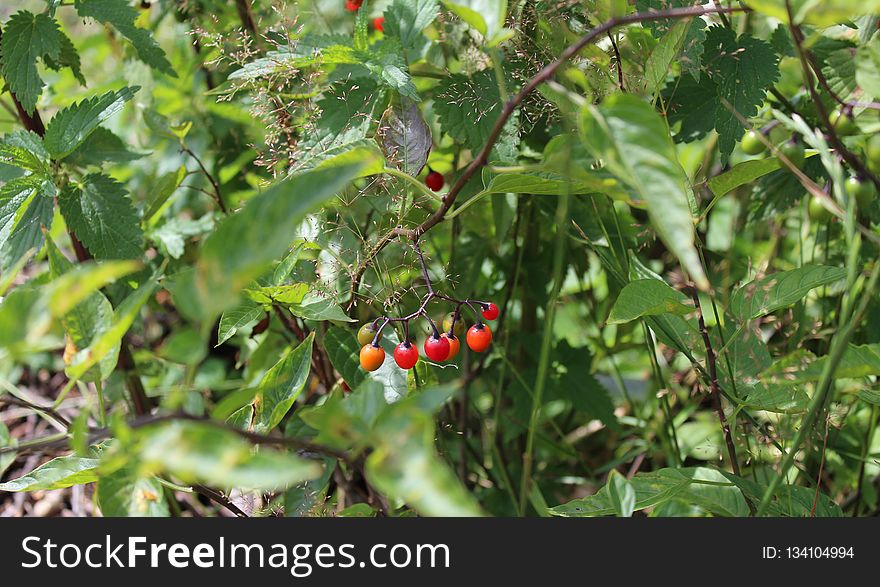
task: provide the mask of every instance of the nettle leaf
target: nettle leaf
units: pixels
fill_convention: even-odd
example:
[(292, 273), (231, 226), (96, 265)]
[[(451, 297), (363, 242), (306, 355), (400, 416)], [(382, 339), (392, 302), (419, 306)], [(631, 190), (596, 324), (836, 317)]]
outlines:
[(289, 352), (268, 371), (261, 381), (254, 401), (253, 430), (259, 433), (268, 433), (280, 423), (304, 388), (309, 378), (315, 333), (311, 332), (296, 348)]
[(614, 412), (614, 404), (607, 389), (600, 383), (591, 371), (593, 359), (589, 349), (585, 347), (574, 348), (569, 345), (567, 341), (562, 341), (556, 346), (554, 354), (558, 359), (557, 371), (560, 371), (557, 386), (561, 394), (569, 400), (575, 409), (601, 421), (611, 430), (616, 431), (620, 430), (620, 424)]
[(844, 268), (812, 265), (801, 267), (795, 270), (774, 273), (758, 280), (750, 282), (738, 288), (731, 297), (729, 304), (729, 311), (743, 320), (753, 319), (792, 305), (799, 301), (813, 289), (845, 278), (847, 272)]
[(175, 259), (179, 259), (185, 252), (186, 240), (212, 232), (215, 225), (214, 214), (210, 212), (195, 220), (176, 217), (169, 219), (157, 228), (153, 229), (149, 232), (149, 237), (156, 242), (162, 252)]
[(675, 136), (677, 141), (690, 142), (701, 138), (714, 129), (716, 112), (718, 105), (718, 90), (717, 85), (709, 76), (702, 76), (699, 81), (690, 76), (681, 76), (672, 82), (662, 94), (667, 102), (667, 117), (671, 126), (680, 123), (679, 129)]
[(598, 108), (588, 105), (581, 111), (581, 137), (588, 149), (598, 158), (605, 162), (609, 170), (623, 182), (631, 186), (646, 205), (653, 225), (661, 239), (676, 256), (694, 281), (702, 288), (709, 286), (694, 244), (694, 221), (691, 212), (691, 194), (686, 175), (678, 160), (674, 145), (667, 132), (665, 122), (650, 105), (631, 95), (613, 95)]
[(130, 100), (140, 87), (134, 86), (90, 98), (74, 104), (62, 110), (52, 118), (47, 127), (44, 142), (46, 149), (53, 159), (61, 159), (70, 154), (88, 138), (90, 134), (96, 130), (101, 123), (120, 111), (123, 107), (126, 101)]
[[(756, 115), (765, 98), (766, 91), (779, 77), (778, 58), (770, 45), (766, 42), (747, 35), (736, 37), (734, 32), (725, 27), (715, 26), (708, 30), (706, 41), (706, 52), (708, 72), (717, 85), (719, 102), (716, 112), (715, 128), (719, 134), (719, 150), (723, 161), (727, 160), (735, 145), (744, 133), (745, 129), (734, 112), (747, 119)], [(726, 106), (721, 100), (727, 101)]]
[(143, 476), (139, 474), (136, 465), (129, 465), (107, 474), (102, 474), (97, 483), (97, 498), (101, 513), (105, 517), (169, 517), (170, 513), (162, 485), (154, 476)]
[(143, 154), (130, 151), (125, 143), (119, 137), (109, 130), (103, 127), (98, 127), (72, 152), (65, 159), (65, 163), (81, 166), (98, 166), (106, 162), (123, 163), (141, 158)]
[(51, 228), (54, 210), (54, 202), (52, 198), (55, 192), (54, 184), (49, 181), (41, 181), (37, 187), (28, 193), (27, 189), (19, 190), (21, 184), (17, 182), (10, 193), (6, 188), (12, 180), (0, 190), (0, 269), (4, 272), (9, 270), (30, 251), (39, 251), (45, 242), (44, 229)]
[[(703, 52), (706, 35), (706, 22), (702, 19), (698, 17), (682, 21), (671, 19), (648, 21), (643, 25), (651, 31), (653, 37), (661, 41), (658, 48), (662, 45), (676, 47), (672, 59), (678, 53), (678, 62), (683, 70), (691, 74), (696, 80), (700, 79)], [(656, 11), (693, 6), (694, 2), (690, 0), (636, 0), (636, 8), (637, 12)], [(664, 53), (668, 52), (664, 46)]]
[(49, 157), (43, 145), (42, 138), (30, 131), (20, 130), (5, 135), (0, 142), (0, 162), (44, 176), (49, 174), (48, 165)]
[(57, 71), (64, 67), (70, 68), (75, 78), (85, 87), (86, 81), (82, 73), (80, 59), (79, 55), (71, 40), (64, 32), (59, 30), (60, 44), (60, 51), (57, 60), (48, 55), (44, 55), (44, 61), (48, 67)]
[(397, 37), (405, 53), (407, 61), (411, 63), (424, 57), (430, 45), (430, 41), (426, 38), (422, 31), (434, 21), (439, 11), (439, 5), (438, 0), (394, 0), (386, 9), (384, 13), (385, 21), (383, 27), (385, 36)]
[(880, 98), (880, 39), (875, 35), (868, 43), (859, 47), (856, 53), (855, 61), (846, 62), (855, 65), (855, 79), (866, 95), (874, 99)]
[(65, 456), (53, 459), (41, 465), (32, 471), (18, 478), (0, 484), (0, 491), (17, 492), (30, 492), (34, 491), (59, 489), (93, 482), (97, 480), (97, 468), (100, 460), (93, 458), (84, 458), (73, 456)]
[(152, 67), (172, 77), (178, 76), (172, 67), (165, 54), (153, 38), (152, 34), (147, 30), (136, 26), (135, 22), (140, 14), (125, 0), (75, 0), (76, 12), (82, 17), (90, 17), (103, 24), (112, 25), (116, 30), (130, 41), (140, 60)]
[(140, 258), (143, 254), (144, 236), (139, 223), (139, 219), (123, 185), (106, 175), (94, 173), (86, 176), (78, 187), (70, 184), (63, 189), (59, 199), (61, 211), (68, 226), (97, 259), (115, 259)]
[(406, 99), (401, 99), (399, 103), (391, 106), (385, 111), (381, 119), (377, 133), (377, 138), (386, 160), (399, 169), (412, 176), (417, 176), (425, 165), (432, 146), (432, 137), (430, 129), (424, 119), (416, 103)]
[(255, 324), (266, 314), (261, 305), (251, 301), (246, 301), (240, 305), (223, 313), (220, 319), (218, 329), (218, 341), (217, 346), (222, 344), (234, 336), (239, 330)]
[(54, 18), (44, 13), (36, 14), (26, 11), (20, 11), (11, 16), (4, 28), (0, 48), (2, 59), (2, 74), (9, 87), (29, 114), (33, 113), (44, 84), (39, 76), (36, 63), (39, 58), (57, 60), (61, 57), (62, 35)]
[(694, 310), (693, 306), (685, 305), (687, 298), (684, 294), (670, 287), (664, 282), (653, 279), (640, 279), (629, 283), (622, 289), (611, 310), (607, 324), (621, 324), (643, 317), (670, 313), (675, 314), (685, 314)]
[(275, 491), (285, 489), (297, 483), (320, 476), (324, 470), (318, 463), (305, 460), (290, 453), (261, 447), (258, 452), (237, 433), (206, 423), (191, 421), (176, 421), (147, 426), (134, 431), (137, 442), (137, 455), (147, 472), (171, 474), (186, 482), (199, 482), (222, 488), (236, 488)]
[(290, 226), (296, 226), (308, 214), (327, 202), (366, 166), (373, 164), (370, 159), (349, 164), (308, 171), (277, 183), (252, 199), (241, 210), (218, 225), (217, 229), (206, 239), (194, 271), (180, 274), (176, 286), (179, 291), (186, 292), (193, 302), (192, 310), (205, 317), (218, 314), (237, 304), (240, 292), (267, 269), (271, 263), (286, 252), (292, 240)]
[(864, 84), (858, 84), (856, 79), (859, 57), (854, 47), (846, 47), (830, 52), (822, 61), (822, 71), (831, 90), (844, 101), (851, 98), (858, 85), (862, 85), (864, 90)]
[[(453, 74), (440, 81), (435, 90), (434, 108), (443, 131), (475, 153), (482, 148), (501, 112), (502, 105), (495, 76), (491, 71), (481, 71), (470, 77), (460, 74)], [(512, 150), (519, 142), (515, 118), (511, 117), (507, 123), (501, 138), (490, 155), (490, 160), (511, 162)]]

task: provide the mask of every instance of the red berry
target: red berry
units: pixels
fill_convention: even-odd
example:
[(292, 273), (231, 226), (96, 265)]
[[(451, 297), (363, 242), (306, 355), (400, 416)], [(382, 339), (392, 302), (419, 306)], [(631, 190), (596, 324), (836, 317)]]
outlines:
[(460, 349), (460, 340), (457, 336), (453, 335), (449, 335), (448, 333), (442, 333), (441, 338), (447, 339), (449, 343), (450, 349), (449, 354), (446, 360), (451, 360), (456, 357)]
[(437, 362), (443, 361), (450, 357), (450, 344), (448, 339), (434, 335), (425, 340), (424, 350), (427, 357), (431, 360)]
[(400, 343), (394, 350), (394, 358), (398, 366), (402, 369), (408, 370), (414, 367), (418, 360), (418, 351), (415, 345), (413, 345), (408, 341)]
[(425, 179), (425, 183), (428, 187), (434, 191), (438, 191), (443, 188), (444, 183), (444, 179), (443, 175), (438, 172), (432, 170), (428, 174)]
[(379, 16), (374, 18), (372, 22), (375, 29), (380, 32), (384, 32), (384, 22), (385, 20), (383, 16)]
[(499, 313), (499, 309), (495, 303), (490, 303), (482, 308), (482, 316), (487, 320), (493, 321), (498, 317)]
[(358, 11), (363, 1), (364, 0), (346, 0), (345, 7), (348, 11), (354, 12)]
[(488, 326), (481, 324), (475, 324), (468, 330), (466, 338), (469, 348), (476, 352), (484, 352), (490, 345), (492, 338), (492, 333)]

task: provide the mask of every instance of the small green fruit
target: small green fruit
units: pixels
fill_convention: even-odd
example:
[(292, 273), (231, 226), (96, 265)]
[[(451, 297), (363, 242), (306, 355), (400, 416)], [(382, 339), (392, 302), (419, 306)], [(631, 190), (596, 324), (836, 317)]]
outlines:
[(749, 130), (744, 136), (741, 142), (741, 148), (746, 154), (753, 155), (757, 155), (765, 151), (766, 146), (762, 140), (761, 134), (759, 131)]
[(803, 144), (798, 139), (791, 139), (779, 147), (779, 150), (793, 165), (799, 169), (803, 169), (805, 161), (805, 152)]
[(377, 327), (374, 322), (369, 322), (363, 325), (362, 325), (357, 334), (357, 338), (360, 345), (364, 346), (372, 343), (377, 331)]
[(868, 140), (866, 144), (865, 151), (869, 169), (875, 173), (880, 173), (880, 134), (873, 134)]
[(870, 206), (874, 199), (876, 194), (876, 187), (871, 181), (865, 180), (863, 181), (854, 176), (850, 176), (845, 183), (845, 190), (849, 197), (855, 197), (859, 210), (865, 210)]
[(832, 112), (829, 116), (829, 121), (836, 133), (840, 136), (850, 136), (857, 133), (858, 129), (851, 115), (844, 113), (839, 109)]
[(808, 214), (812, 222), (823, 224), (831, 220), (833, 216), (830, 211), (826, 209), (820, 199), (815, 196), (811, 196), (808, 205)]

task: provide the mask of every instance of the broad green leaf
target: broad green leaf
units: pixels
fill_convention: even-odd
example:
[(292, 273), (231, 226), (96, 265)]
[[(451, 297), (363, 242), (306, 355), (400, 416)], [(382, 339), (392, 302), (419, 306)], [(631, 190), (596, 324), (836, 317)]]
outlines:
[(635, 508), (636, 498), (635, 490), (630, 482), (616, 470), (612, 470), (608, 477), (607, 481), (608, 495), (617, 515), (621, 517), (631, 517)]
[(424, 119), (416, 103), (407, 99), (401, 99), (400, 103), (388, 107), (381, 118), (377, 135), (378, 142), (387, 161), (405, 173), (416, 177), (425, 165), (432, 145), (432, 138), (431, 131)]
[(561, 395), (570, 401), (575, 410), (601, 421), (612, 431), (620, 431), (620, 425), (614, 411), (614, 404), (607, 389), (602, 385), (591, 371), (593, 358), (588, 347), (582, 347), (576, 348), (569, 345), (567, 341), (561, 341), (555, 346), (554, 355), (558, 361), (557, 370), (559, 374), (557, 386)]
[(399, 410), (383, 419), (376, 436), (377, 444), (365, 463), (367, 479), (384, 494), (404, 501), (425, 516), (478, 516), (482, 514), (476, 499), (461, 484), (454, 473), (437, 453), (433, 445), (435, 432), (432, 418), (428, 414), (411, 410)]
[(0, 72), (11, 90), (28, 113), (32, 114), (44, 84), (37, 69), (37, 59), (45, 59), (58, 60), (61, 53), (62, 35), (54, 18), (44, 13), (36, 14), (22, 10), (12, 15), (4, 27), (0, 49), (2, 64)]
[(75, 103), (57, 113), (47, 125), (44, 140), (45, 148), (53, 159), (62, 159), (71, 153), (89, 137), (99, 126), (103, 122), (122, 110), (125, 103), (132, 98), (140, 87), (134, 86), (97, 96)]
[(385, 10), (384, 15), (385, 21), (383, 27), (385, 36), (394, 36), (399, 40), (408, 62), (412, 63), (424, 57), (431, 43), (421, 32), (434, 21), (439, 11), (439, 5), (438, 0), (394, 0)]
[[(657, 506), (674, 499), (696, 506), (712, 515), (724, 517), (745, 517), (749, 512), (743, 494), (732, 481), (718, 470), (704, 467), (677, 469), (667, 468), (645, 473), (638, 473), (629, 481), (635, 493), (634, 511)], [(595, 494), (551, 508), (550, 512), (555, 515), (570, 517), (591, 517), (615, 515), (617, 511), (610, 493), (611, 489), (606, 485)]]
[(777, 157), (768, 157), (746, 161), (738, 164), (729, 170), (708, 180), (706, 184), (716, 197), (720, 197), (743, 185), (749, 184), (757, 179), (774, 171), (780, 169), (781, 165)]
[(251, 444), (234, 432), (210, 424), (191, 421), (175, 421), (147, 426), (136, 430), (138, 456), (146, 469), (156, 473), (164, 472), (175, 476), (187, 482), (199, 482), (222, 488), (259, 489), (273, 491), (281, 490), (308, 479), (316, 478), (323, 473), (319, 464), (305, 460), (288, 453), (263, 447), (255, 451)]
[(97, 500), (103, 517), (170, 517), (170, 512), (165, 497), (163, 487), (155, 477), (140, 475), (135, 464), (120, 468), (112, 473), (102, 474), (98, 480), (97, 487)]
[(827, 26), (845, 22), (861, 15), (880, 12), (880, 0), (745, 0), (745, 4), (757, 11), (761, 12), (785, 22), (789, 21), (787, 2), (790, 4), (795, 23), (804, 23), (822, 26)]
[[(772, 517), (810, 518), (815, 517), (842, 517), (843, 515), (839, 505), (821, 491), (817, 492), (815, 488), (810, 487), (782, 484), (776, 492), (767, 511), (767, 516)], [(765, 492), (767, 487), (750, 479), (741, 477), (722, 471), (721, 474), (740, 489), (743, 495), (747, 497), (755, 504), (760, 502)]]
[(15, 492), (59, 489), (93, 482), (97, 480), (97, 468), (100, 460), (93, 458), (84, 458), (72, 456), (64, 456), (55, 458), (41, 465), (29, 473), (18, 478), (0, 484), (0, 491)]
[[(47, 189), (54, 191), (54, 185), (48, 182), (42, 182), (36, 192), (31, 194), (18, 208), (14, 213), (14, 219), (7, 215), (20, 199), (23, 193), (19, 192), (4, 203), (0, 197), (0, 223), (0, 243), (0, 270), (5, 272), (15, 265), (30, 251), (39, 251), (43, 246), (45, 239), (43, 230), (51, 228), (53, 218), (54, 204), (51, 193), (46, 193)], [(10, 231), (4, 235), (6, 230)]]
[(354, 331), (336, 326), (330, 326), (324, 336), (323, 341), (323, 346), (333, 366), (341, 375), (343, 379), (352, 390), (357, 389), (366, 378), (365, 372), (360, 368), (359, 359), (360, 346)]
[(308, 295), (299, 303), (290, 304), (290, 311), (295, 315), (304, 319), (322, 321), (351, 322), (355, 321), (347, 315), (336, 302), (331, 299), (314, 295)]
[(59, 276), (46, 285), (45, 292), (48, 307), (54, 317), (60, 317), (65, 315), (104, 286), (115, 281), (120, 277), (133, 273), (142, 267), (141, 263), (134, 261), (117, 261), (98, 264), (94, 262), (86, 262), (73, 267), (68, 266), (53, 252), (51, 261), (62, 264), (64, 270), (59, 272)]
[(167, 337), (158, 349), (157, 355), (169, 362), (193, 366), (197, 365), (204, 360), (208, 352), (208, 346), (201, 333), (193, 328), (186, 326), (175, 330)]
[(140, 60), (152, 67), (172, 77), (178, 77), (163, 51), (153, 38), (151, 33), (146, 29), (138, 27), (135, 23), (138, 17), (138, 12), (125, 0), (75, 0), (76, 11), (82, 17), (90, 17), (101, 23), (113, 26), (116, 30), (130, 41)]
[[(762, 378), (770, 382), (787, 383), (791, 385), (805, 382), (818, 381), (827, 362), (826, 356), (817, 358), (810, 354), (802, 354), (796, 353), (791, 356), (774, 364), (762, 373)], [(859, 345), (850, 344), (837, 364), (834, 373), (834, 378), (860, 378), (880, 375), (880, 343)]]
[(650, 55), (645, 66), (645, 71), (647, 83), (646, 90), (650, 95), (664, 87), (667, 77), (690, 29), (691, 23), (687, 21), (681, 21), (673, 26), (661, 39)]
[(210, 237), (206, 239), (194, 272), (185, 275), (183, 289), (191, 289), (199, 313), (204, 317), (215, 315), (235, 305), (241, 290), (268, 268), (272, 261), (283, 255), (292, 241), (291, 228), (320, 206), (328, 201), (370, 162), (357, 165), (341, 166), (307, 172), (277, 183), (248, 202), (244, 208), (221, 223)]
[(208, 212), (200, 218), (192, 219), (177, 217), (168, 218), (159, 226), (148, 231), (148, 237), (156, 243), (161, 251), (172, 258), (179, 259), (185, 254), (187, 242), (194, 237), (202, 236), (211, 232), (215, 225), (214, 213)]
[(223, 313), (220, 319), (218, 329), (218, 341), (216, 346), (219, 346), (228, 340), (237, 333), (239, 329), (248, 327), (257, 323), (265, 313), (262, 307), (254, 302), (246, 301), (240, 305)]
[(255, 432), (264, 434), (275, 428), (285, 416), (307, 384), (310, 372), (315, 333), (313, 332), (293, 350), (289, 352), (270, 369), (262, 379), (253, 403), (254, 409), (253, 428)]
[(487, 41), (491, 41), (502, 32), (507, 12), (507, 0), (444, 0), (444, 5), (464, 21), (483, 35)]
[(125, 143), (119, 137), (109, 130), (99, 126), (71, 153), (65, 157), (65, 162), (71, 164), (79, 166), (98, 166), (106, 162), (123, 163), (135, 160), (142, 157), (142, 153), (130, 151)]
[(256, 286), (250, 287), (244, 290), (244, 294), (252, 301), (258, 304), (267, 305), (278, 303), (292, 305), (300, 304), (303, 301), (310, 290), (310, 285), (306, 283), (295, 283), (287, 285), (265, 286)]
[(704, 290), (708, 285), (694, 242), (694, 221), (691, 213), (690, 188), (663, 120), (650, 105), (632, 95), (615, 95), (610, 97), (598, 108), (588, 105), (581, 113), (581, 137), (594, 156), (604, 161), (610, 170), (622, 181), (630, 185), (645, 203), (654, 228), (667, 247), (675, 254), (693, 280)]
[(0, 186), (0, 249), (5, 244), (19, 219), (19, 213), (22, 208), (43, 184), (43, 179), (36, 175), (27, 175), (25, 176), (17, 177)]
[(177, 170), (168, 173), (160, 177), (157, 182), (153, 198), (150, 201), (143, 215), (144, 222), (149, 222), (161, 211), (168, 200), (174, 192), (180, 185), (186, 176), (187, 171), (185, 166), (181, 165)]
[(811, 265), (788, 271), (774, 273), (758, 280), (747, 283), (734, 291), (729, 304), (729, 311), (743, 320), (753, 319), (792, 305), (799, 301), (813, 289), (843, 279), (846, 275), (846, 270), (838, 267)]
[[(661, 40), (650, 57), (646, 70), (650, 84), (652, 76), (650, 72), (652, 59), (659, 64), (666, 61), (670, 46), (675, 48), (675, 52), (671, 57), (676, 59), (682, 69), (692, 75), (696, 80), (700, 79), (704, 47), (706, 22), (701, 18), (697, 17), (688, 20), (663, 19), (646, 22), (642, 25), (649, 29), (654, 37)], [(643, 12), (693, 6), (692, 0), (636, 0), (636, 11)], [(658, 80), (658, 89), (662, 84), (662, 78), (656, 75), (653, 78)], [(683, 34), (674, 30), (683, 27), (685, 30)], [(662, 50), (658, 52), (659, 46), (665, 46)]]
[(646, 316), (665, 314), (687, 314), (695, 309), (691, 306), (683, 304), (688, 298), (679, 291), (673, 289), (664, 282), (653, 279), (640, 279), (629, 283), (621, 291), (611, 310), (607, 323), (612, 324), (625, 323)]
[(855, 78), (860, 88), (869, 96), (874, 99), (880, 98), (880, 39), (875, 35), (872, 40), (858, 48), (855, 58)]

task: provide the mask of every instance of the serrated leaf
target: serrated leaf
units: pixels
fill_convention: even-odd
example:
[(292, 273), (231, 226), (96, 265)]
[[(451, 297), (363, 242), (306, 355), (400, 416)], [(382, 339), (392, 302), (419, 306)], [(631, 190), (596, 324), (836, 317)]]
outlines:
[(14, 218), (10, 219), (7, 214), (23, 195), (22, 191), (5, 201), (4, 206), (0, 196), (0, 223), (0, 242), (0, 270), (6, 272), (30, 251), (40, 251), (45, 240), (43, 229), (50, 229), (53, 220), (54, 202), (48, 190), (54, 191), (54, 185), (44, 180), (37, 189), (21, 202), (14, 214)]
[(64, 67), (69, 67), (73, 75), (81, 85), (86, 85), (86, 81), (82, 73), (80, 59), (79, 55), (71, 40), (64, 32), (59, 30), (60, 44), (60, 51), (57, 60), (48, 55), (44, 56), (44, 60), (49, 67), (57, 71)]
[(256, 452), (251, 445), (236, 433), (207, 423), (175, 421), (144, 427), (135, 431), (138, 442), (138, 456), (146, 469), (157, 473), (162, 472), (171, 474), (187, 482), (200, 482), (222, 488), (259, 489), (273, 491), (284, 489), (302, 481), (320, 476), (323, 470), (317, 463), (308, 461), (289, 453), (263, 447)]
[(95, 257), (101, 259), (115, 259), (140, 258), (143, 254), (144, 235), (140, 227), (138, 216), (123, 186), (107, 175), (93, 173), (84, 177), (79, 187), (70, 184), (63, 190), (59, 199), (60, 209), (68, 226)]
[(845, 268), (811, 265), (788, 271), (774, 273), (758, 280), (747, 283), (734, 291), (729, 303), (729, 311), (742, 320), (750, 320), (792, 305), (799, 301), (813, 289), (845, 278), (846, 272)]
[(123, 163), (141, 158), (143, 154), (130, 151), (125, 143), (111, 131), (103, 127), (98, 127), (71, 153), (65, 158), (65, 162), (79, 166), (100, 165), (106, 162)]
[(708, 283), (695, 247), (690, 188), (664, 121), (647, 103), (632, 95), (613, 95), (598, 108), (588, 105), (581, 113), (581, 138), (594, 156), (604, 161), (610, 171), (622, 181), (631, 186), (646, 205), (653, 225), (662, 241), (674, 253), (693, 280), (702, 288), (706, 288)]
[(264, 316), (265, 312), (261, 305), (251, 302), (246, 302), (236, 307), (223, 313), (220, 319), (218, 329), (218, 341), (216, 346), (219, 346), (235, 335), (239, 329), (255, 324)]
[(437, 0), (394, 0), (385, 10), (384, 15), (385, 21), (383, 27), (385, 36), (397, 37), (409, 63), (411, 63), (423, 58), (431, 42), (425, 37), (422, 31), (433, 22), (439, 11), (439, 4)]
[(430, 129), (424, 120), (417, 104), (409, 100), (402, 99), (399, 103), (389, 107), (382, 116), (377, 133), (377, 139), (387, 162), (410, 175), (417, 176), (425, 165), (432, 146), (432, 137)]
[(78, 14), (82, 17), (90, 17), (101, 23), (113, 26), (116, 30), (130, 41), (141, 61), (154, 68), (172, 77), (178, 77), (167, 58), (165, 53), (153, 38), (152, 34), (146, 29), (138, 27), (135, 23), (140, 14), (125, 0), (76, 0), (74, 5)]
[(103, 517), (170, 517), (170, 512), (164, 494), (164, 488), (154, 476), (139, 476), (136, 465), (129, 465), (107, 474), (103, 474), (98, 480), (96, 493), (99, 506)]
[(672, 288), (665, 283), (654, 279), (640, 279), (629, 283), (622, 289), (611, 310), (607, 324), (621, 324), (643, 317), (670, 313), (679, 315), (691, 312), (694, 308), (683, 303), (688, 299), (684, 294)]
[(2, 60), (2, 75), (11, 90), (16, 96), (27, 113), (33, 114), (38, 99), (44, 85), (37, 70), (37, 62), (39, 58), (59, 59), (62, 43), (62, 35), (54, 18), (45, 13), (35, 14), (23, 10), (12, 15), (4, 27), (0, 49)]
[(98, 459), (69, 456), (55, 458), (41, 465), (32, 471), (18, 478), (0, 484), (0, 491), (15, 492), (26, 492), (59, 489), (93, 482), (97, 480)]
[(266, 433), (275, 428), (282, 420), (305, 387), (309, 377), (315, 333), (311, 332), (296, 348), (289, 352), (270, 369), (262, 379), (253, 403), (254, 407), (253, 427), (255, 432)]
[(78, 102), (62, 110), (52, 118), (47, 127), (44, 139), (45, 148), (53, 159), (62, 159), (71, 153), (88, 138), (90, 134), (96, 130), (101, 123), (120, 111), (126, 102), (132, 98), (139, 88), (136, 86), (124, 88), (115, 92), (110, 92)]

